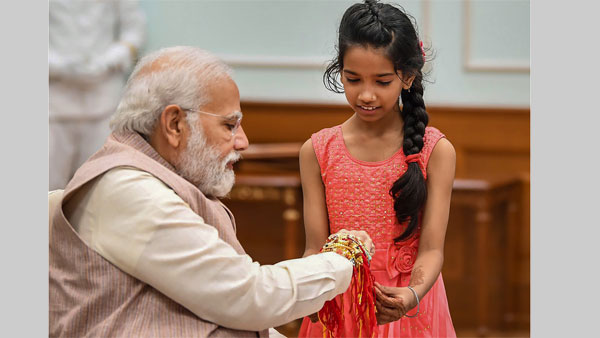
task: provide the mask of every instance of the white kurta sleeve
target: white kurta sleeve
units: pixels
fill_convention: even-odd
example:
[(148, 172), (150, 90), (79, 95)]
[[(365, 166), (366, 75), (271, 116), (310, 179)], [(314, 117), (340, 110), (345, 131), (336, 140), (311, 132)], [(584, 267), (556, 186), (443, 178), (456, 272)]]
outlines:
[(78, 205), (79, 211), (74, 214), (80, 225), (79, 232), (92, 247), (108, 260), (124, 271), (149, 284), (203, 319), (230, 328), (244, 330), (260, 330), (278, 326), (318, 311), (326, 301), (345, 291), (351, 282), (352, 266), (348, 260), (334, 253), (324, 253), (303, 258), (284, 261), (274, 265), (261, 265), (246, 255), (237, 254), (231, 246), (219, 238), (217, 230), (192, 211), (181, 198), (159, 180), (145, 172), (129, 168), (117, 168), (108, 172), (92, 184), (85, 197)]

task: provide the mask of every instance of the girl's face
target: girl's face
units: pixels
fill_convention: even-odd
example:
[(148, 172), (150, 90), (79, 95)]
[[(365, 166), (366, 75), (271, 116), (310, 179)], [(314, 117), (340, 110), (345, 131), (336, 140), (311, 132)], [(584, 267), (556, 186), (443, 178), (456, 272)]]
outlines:
[(398, 112), (397, 105), (401, 90), (410, 88), (412, 78), (406, 79), (403, 83), (401, 72), (395, 73), (393, 64), (387, 57), (381, 48), (376, 49), (369, 47), (354, 46), (347, 49), (343, 59), (344, 68), (342, 69), (341, 78), (347, 100), (360, 119), (367, 121), (375, 121), (393, 112)]

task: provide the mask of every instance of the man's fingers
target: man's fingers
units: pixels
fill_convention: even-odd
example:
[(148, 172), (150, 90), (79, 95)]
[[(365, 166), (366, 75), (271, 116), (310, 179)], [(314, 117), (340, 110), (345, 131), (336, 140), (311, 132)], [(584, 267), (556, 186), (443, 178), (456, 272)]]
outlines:
[(372, 254), (374, 253), (375, 249), (375, 247), (373, 241), (370, 239), (368, 239), (365, 243), (366, 248), (368, 248), (369, 253)]

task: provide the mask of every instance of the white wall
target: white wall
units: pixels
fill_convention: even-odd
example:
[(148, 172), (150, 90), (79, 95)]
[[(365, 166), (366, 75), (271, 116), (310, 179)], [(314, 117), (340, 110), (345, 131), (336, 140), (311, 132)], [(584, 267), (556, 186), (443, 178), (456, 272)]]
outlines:
[[(328, 92), (322, 85), (322, 75), (325, 63), (334, 56), (337, 27), (343, 13), (354, 1), (330, 0), (282, 0), (278, 1), (236, 0), (155, 1), (145, 0), (141, 2), (148, 18), (148, 39), (144, 52), (171, 45), (195, 45), (214, 52), (233, 66), (243, 100), (345, 103), (343, 95)], [(434, 47), (435, 59), (427, 66), (431, 71), (425, 94), (426, 104), (445, 105), (506, 106), (529, 107), (529, 1), (523, 0), (454, 0), (412, 0), (399, 2), (416, 19), (421, 36), (427, 46)]]

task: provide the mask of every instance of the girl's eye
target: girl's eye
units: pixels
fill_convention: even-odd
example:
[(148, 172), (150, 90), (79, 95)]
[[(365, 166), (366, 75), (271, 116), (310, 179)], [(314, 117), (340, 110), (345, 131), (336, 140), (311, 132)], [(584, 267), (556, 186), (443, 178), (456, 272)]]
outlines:
[(360, 80), (358, 79), (345, 78), (348, 80), (346, 81), (353, 82), (357, 82)]
[(379, 84), (384, 86), (388, 86), (392, 81), (378, 81)]

